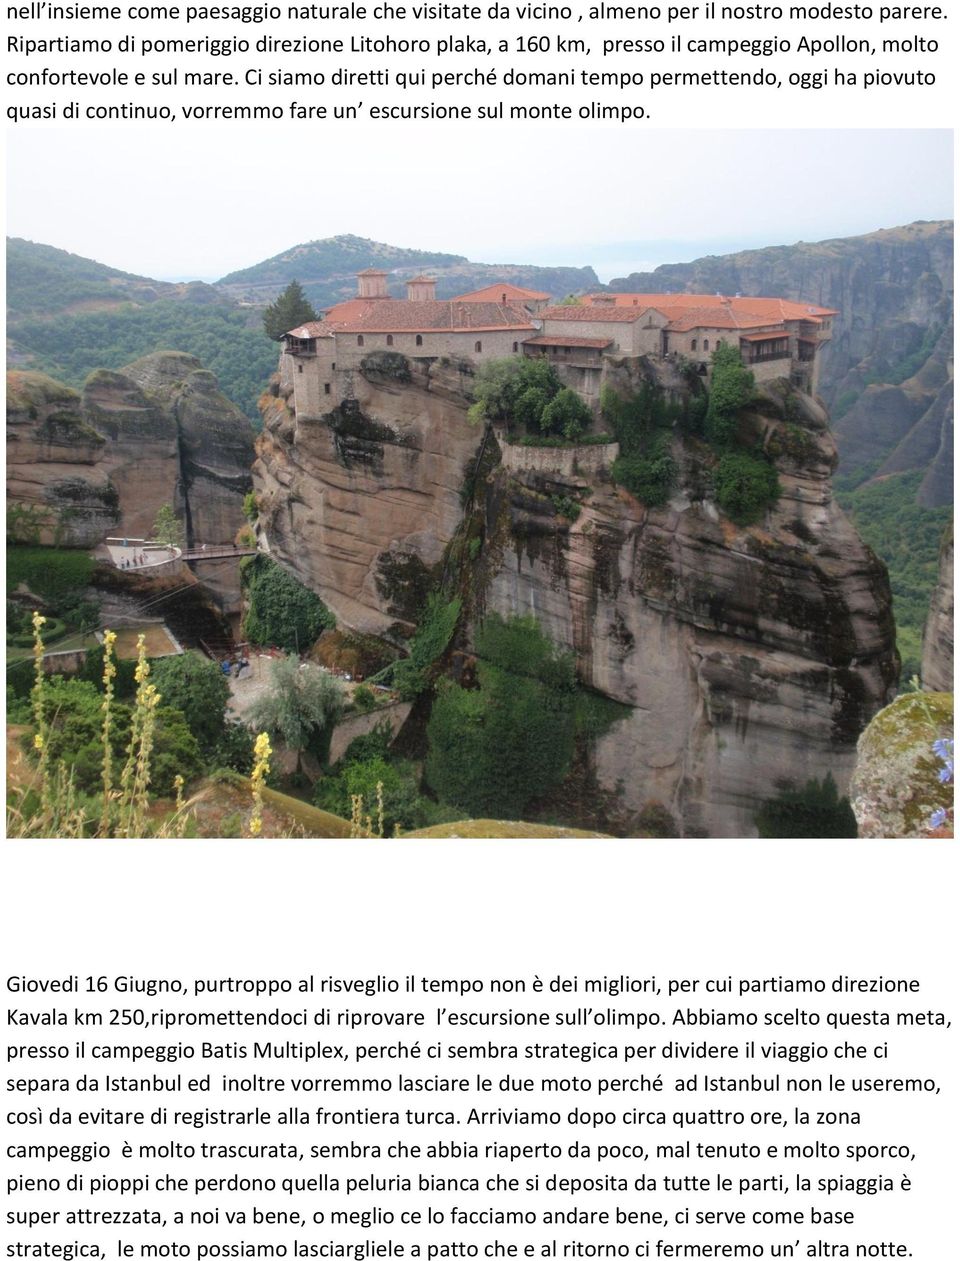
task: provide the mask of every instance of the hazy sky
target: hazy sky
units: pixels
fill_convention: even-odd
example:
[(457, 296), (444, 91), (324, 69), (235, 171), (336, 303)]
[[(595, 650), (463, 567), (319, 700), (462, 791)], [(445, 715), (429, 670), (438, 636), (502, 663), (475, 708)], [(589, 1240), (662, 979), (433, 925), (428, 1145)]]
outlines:
[(952, 217), (952, 133), (946, 130), (668, 131), (572, 128), (559, 146), (556, 129), (511, 128), (506, 141), (502, 130), (419, 127), (415, 143), (388, 143), (386, 130), (318, 133), (311, 148), (306, 129), (250, 126), (201, 130), (121, 128), (9, 131), (7, 233), (50, 244), (129, 271), (164, 279), (215, 278), (312, 239), (348, 232), (397, 245), (462, 254), (476, 261), (594, 265), (602, 279), (666, 262), (757, 246), (856, 234), (916, 220)]

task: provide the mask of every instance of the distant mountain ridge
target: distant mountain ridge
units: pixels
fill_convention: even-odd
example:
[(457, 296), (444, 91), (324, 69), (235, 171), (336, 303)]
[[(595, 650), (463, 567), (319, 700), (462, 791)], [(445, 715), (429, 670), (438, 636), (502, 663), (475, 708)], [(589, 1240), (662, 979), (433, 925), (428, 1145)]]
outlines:
[(356, 271), (375, 266), (388, 272), (388, 292), (397, 297), (405, 296), (404, 281), (426, 268), (437, 281), (437, 296), (444, 299), (501, 280), (544, 291), (557, 298), (600, 286), (593, 267), (547, 267), (519, 264), (487, 264), (472, 262), (464, 256), (403, 248), (348, 234), (296, 245), (268, 260), (229, 274), (216, 282), (217, 289), (247, 303), (261, 305), (272, 301), (291, 280), (298, 279), (310, 301), (320, 309), (356, 295)]

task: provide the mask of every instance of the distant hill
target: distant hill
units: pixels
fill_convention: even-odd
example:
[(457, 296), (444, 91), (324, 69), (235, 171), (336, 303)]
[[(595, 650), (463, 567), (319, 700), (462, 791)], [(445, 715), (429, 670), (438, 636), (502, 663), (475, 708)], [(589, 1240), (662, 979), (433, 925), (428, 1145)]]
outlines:
[(712, 292), (772, 295), (813, 302), (838, 309), (832, 341), (824, 352), (821, 392), (831, 411), (839, 449), (841, 482), (849, 488), (890, 473), (922, 472), (916, 482), (918, 502), (928, 507), (952, 503), (953, 295), (953, 221), (914, 223), (861, 236), (767, 248), (661, 266), (651, 273), (637, 273), (611, 282), (609, 289), (624, 292)]
[(294, 278), (300, 282), (310, 302), (321, 308), (356, 295), (356, 272), (372, 265), (389, 272), (388, 290), (397, 297), (405, 296), (404, 280), (425, 269), (437, 279), (437, 297), (447, 298), (471, 289), (479, 288), (499, 279), (547, 292), (557, 298), (600, 286), (593, 267), (539, 267), (531, 265), (473, 263), (463, 256), (402, 248), (351, 235), (341, 235), (294, 246), (269, 260), (230, 274), (217, 281), (217, 288), (239, 300), (258, 305), (269, 303)]
[(304, 285), (310, 282), (324, 283), (337, 276), (352, 275), (365, 267), (376, 266), (388, 270), (400, 267), (446, 267), (466, 263), (467, 259), (462, 256), (397, 247), (348, 234), (343, 234), (294, 246), (269, 259), (225, 276), (217, 283), (224, 287), (247, 286), (284, 286), (294, 278)]
[(26, 317), (109, 309), (130, 302), (144, 304), (163, 300), (186, 301), (199, 304), (225, 300), (211, 286), (198, 282), (183, 284), (163, 282), (125, 272), (51, 246), (16, 238), (7, 238), (7, 317), (10, 322)]

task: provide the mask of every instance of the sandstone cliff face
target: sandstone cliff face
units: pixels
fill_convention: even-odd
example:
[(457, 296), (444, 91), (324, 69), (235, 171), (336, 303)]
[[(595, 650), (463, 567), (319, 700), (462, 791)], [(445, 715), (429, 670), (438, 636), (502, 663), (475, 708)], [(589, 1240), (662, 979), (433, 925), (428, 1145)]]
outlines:
[[(188, 542), (231, 541), (243, 523), (242, 500), (251, 483), (249, 470), (253, 457), (253, 434), (247, 418), (218, 391), (215, 377), (191, 356), (163, 351), (137, 361), (120, 372), (97, 371), (88, 380), (81, 395), (38, 373), (8, 373), (8, 499), (27, 524), (37, 522), (41, 542), (93, 547), (111, 533), (148, 538), (159, 507), (171, 503), (185, 523)], [(229, 605), (240, 598), (235, 564), (228, 576), (213, 580), (213, 586)]]
[(276, 385), (264, 404), (265, 430), (258, 440), (254, 480), (268, 547), (281, 563), (321, 596), (340, 621), (361, 632), (389, 635), (394, 624), (411, 628), (417, 621), (426, 595), (439, 578), (444, 550), (461, 519), (460, 491), (483, 434), (466, 420), (467, 401), (462, 370), (455, 365), (414, 364), (410, 383), (375, 373), (354, 373), (353, 397), (321, 421), (298, 420)]
[(938, 583), (934, 591), (930, 609), (924, 629), (921, 674), (923, 686), (927, 691), (952, 692), (954, 688), (954, 545), (952, 527), (945, 534), (940, 550)]
[(952, 455), (953, 225), (951, 221), (913, 224), (857, 237), (768, 248), (663, 267), (612, 282), (610, 288), (622, 291), (660, 292), (677, 290), (778, 295), (799, 301), (808, 300), (839, 310), (832, 339), (822, 353), (821, 392), (831, 411), (840, 400), (858, 399), (835, 424), (842, 473), (869, 466), (872, 473), (890, 455), (897, 469), (929, 469), (919, 499), (929, 507), (952, 501)]
[[(704, 451), (675, 438), (674, 455), (682, 467), (679, 491), (664, 509), (649, 510), (597, 473), (511, 472), (495, 461), (480, 495), (483, 543), (468, 580), (474, 621), (486, 612), (535, 614), (547, 635), (575, 652), (581, 680), (630, 708), (594, 746), (594, 771), (626, 825), (651, 802), (667, 807), (680, 835), (754, 836), (754, 811), (782, 785), (832, 773), (843, 790), (853, 767), (857, 736), (889, 696), (897, 673), (887, 574), (832, 500), (830, 478), (836, 453), (823, 410), (811, 399), (795, 401), (789, 426), (776, 417), (778, 400), (771, 394), (759, 437), (777, 457), (784, 494), (761, 527), (737, 528), (710, 501)], [(415, 618), (426, 591), (444, 569), (443, 553), (462, 517), (460, 490), (482, 436), (465, 421), (466, 399), (454, 367), (438, 365), (415, 370), (408, 383), (357, 375), (353, 401), (319, 421), (298, 423), (277, 389), (268, 401), (254, 474), (267, 541), (276, 558), (311, 586), (351, 628), (388, 634)], [(553, 506), (557, 496), (584, 497), (581, 513), (572, 525)], [(484, 463), (499, 456), (493, 444)]]

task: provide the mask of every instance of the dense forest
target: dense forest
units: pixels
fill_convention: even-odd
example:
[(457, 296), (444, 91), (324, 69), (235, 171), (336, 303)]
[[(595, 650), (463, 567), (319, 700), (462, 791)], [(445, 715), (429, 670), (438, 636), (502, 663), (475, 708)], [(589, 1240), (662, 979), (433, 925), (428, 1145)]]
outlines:
[(93, 370), (103, 368), (117, 370), (141, 356), (166, 349), (192, 354), (216, 374), (222, 391), (248, 415), (253, 423), (260, 424), (256, 403), (277, 363), (277, 347), (265, 334), (259, 322), (251, 327), (247, 313), (225, 306), (196, 306), (170, 301), (160, 301), (139, 308), (130, 304), (106, 310), (61, 317), (55, 321), (44, 319), (23, 320), (13, 329), (19, 349), (28, 353), (43, 371), (78, 388)]

